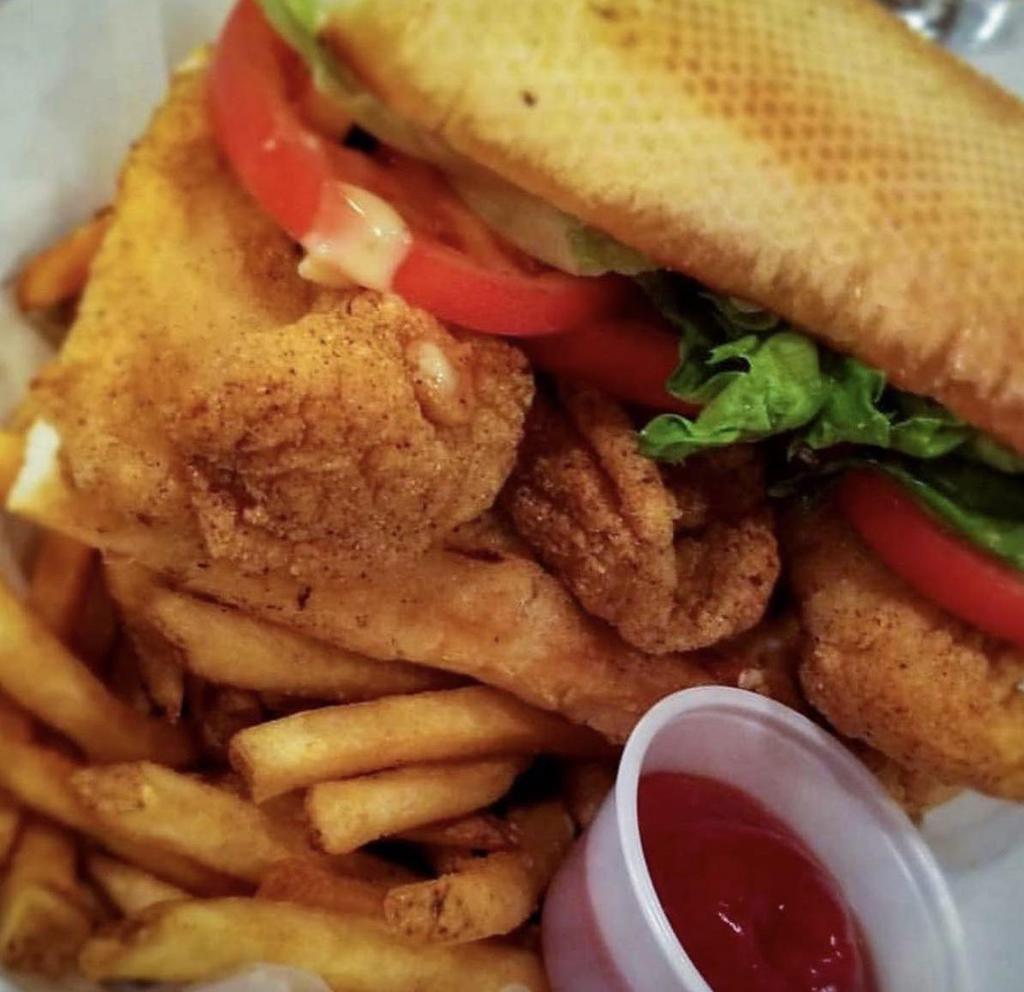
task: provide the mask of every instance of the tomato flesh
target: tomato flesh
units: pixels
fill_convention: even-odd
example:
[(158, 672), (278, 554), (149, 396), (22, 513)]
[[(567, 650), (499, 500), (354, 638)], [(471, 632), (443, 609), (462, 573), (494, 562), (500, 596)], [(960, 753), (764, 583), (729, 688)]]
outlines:
[(937, 522), (899, 483), (877, 471), (861, 470), (848, 473), (838, 485), (837, 502), (841, 511), (872, 551), (892, 570), (920, 594), (980, 630), (1024, 648), (1024, 574), (978, 550)]
[[(228, 19), (215, 52), (209, 80), (209, 104), (215, 135), (241, 182), (258, 203), (297, 241), (311, 237), (319, 218), (329, 217), (333, 230), (316, 232), (317, 238), (341, 239), (354, 245), (371, 244), (378, 233), (373, 221), (350, 196), (352, 187), (385, 195), (395, 187), (385, 169), (368, 157), (330, 142), (305, 125), (291, 99), (287, 66), (292, 55), (270, 26), (254, 0), (240, 0)], [(629, 281), (617, 276), (585, 278), (552, 271), (537, 273), (482, 264), (469, 255), (413, 229), (407, 239), (395, 239), (393, 271), (388, 271), (388, 288), (443, 320), (485, 333), (530, 335), (564, 331), (619, 309), (633, 293)]]
[(674, 398), (666, 389), (666, 382), (679, 362), (679, 336), (663, 323), (651, 318), (634, 317), (630, 318), (612, 318), (594, 322), (566, 334), (533, 338), (519, 343), (536, 366), (552, 373), (574, 378), (598, 387), (619, 398), (648, 408), (693, 415), (698, 408)]

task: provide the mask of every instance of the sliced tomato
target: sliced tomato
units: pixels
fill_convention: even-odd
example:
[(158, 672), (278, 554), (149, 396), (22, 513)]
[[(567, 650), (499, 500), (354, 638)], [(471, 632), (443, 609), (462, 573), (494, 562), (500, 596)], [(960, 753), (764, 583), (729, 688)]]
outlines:
[[(508, 266), (493, 266), (415, 229), (385, 236), (361, 194), (365, 190), (378, 196), (401, 195), (389, 170), (373, 159), (323, 138), (304, 123), (292, 98), (294, 57), (272, 29), (254, 0), (240, 0), (229, 18), (218, 43), (209, 77), (209, 101), (215, 135), (243, 186), (290, 235), (301, 242), (311, 239), (387, 256), (382, 285), (444, 320), (482, 332), (515, 335), (548, 334), (567, 330), (617, 310), (633, 292), (628, 280), (613, 276), (590, 278), (573, 276), (551, 270), (539, 272)], [(340, 262), (339, 274), (345, 276), (343, 251), (325, 259)]]
[(875, 554), (891, 569), (919, 593), (980, 630), (1024, 648), (1024, 575), (974, 547), (941, 525), (898, 482), (877, 471), (866, 470), (847, 473), (838, 486), (837, 499), (840, 510)]
[(665, 384), (679, 362), (679, 335), (654, 318), (630, 317), (597, 321), (566, 334), (538, 337), (520, 341), (520, 345), (536, 366), (552, 373), (577, 379), (598, 387), (618, 398), (653, 409), (693, 415), (699, 409), (675, 398), (666, 391)]

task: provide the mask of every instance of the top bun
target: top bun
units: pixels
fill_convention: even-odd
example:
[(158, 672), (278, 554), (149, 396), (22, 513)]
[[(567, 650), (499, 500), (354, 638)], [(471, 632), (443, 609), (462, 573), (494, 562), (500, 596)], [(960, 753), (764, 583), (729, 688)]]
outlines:
[(1024, 105), (951, 55), (916, 36), (870, 0), (349, 0), (333, 7), (322, 37), (368, 87), (400, 115), (516, 185), (721, 292), (740, 296), (779, 313), (837, 348), (884, 370), (896, 386), (930, 397), (1024, 453), (1024, 241)]

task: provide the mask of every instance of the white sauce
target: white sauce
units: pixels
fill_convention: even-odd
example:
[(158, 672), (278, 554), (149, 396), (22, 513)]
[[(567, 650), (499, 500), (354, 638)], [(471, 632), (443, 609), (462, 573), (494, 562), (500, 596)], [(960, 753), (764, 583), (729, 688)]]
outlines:
[[(335, 287), (353, 284), (383, 291), (391, 289), (395, 273), (407, 255), (412, 239), (409, 229), (397, 211), (383, 199), (368, 191), (346, 183), (336, 182), (325, 191), (318, 214), (311, 231), (301, 243), (308, 254), (299, 268), (300, 275), (319, 284)], [(358, 222), (352, 223), (351, 211), (359, 215)]]

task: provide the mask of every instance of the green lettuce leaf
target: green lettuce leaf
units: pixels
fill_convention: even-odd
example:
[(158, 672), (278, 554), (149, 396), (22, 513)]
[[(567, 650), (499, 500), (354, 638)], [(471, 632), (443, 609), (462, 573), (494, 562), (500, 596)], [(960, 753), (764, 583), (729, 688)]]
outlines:
[(698, 451), (739, 443), (756, 441), (799, 428), (809, 422), (821, 408), (825, 398), (824, 381), (819, 369), (817, 348), (803, 335), (784, 331), (762, 338), (752, 334), (714, 347), (694, 365), (685, 360), (670, 381), (669, 390), (685, 401), (702, 404), (701, 413), (694, 419), (668, 413), (655, 418), (640, 433), (640, 449), (650, 457), (677, 462)]
[(657, 309), (680, 332), (680, 363), (665, 386), (678, 399), (704, 407), (695, 420), (673, 415), (655, 418), (641, 434), (641, 448), (652, 457), (676, 462), (700, 450), (731, 442), (722, 439), (759, 440), (788, 433), (790, 456), (848, 445), (865, 445), (921, 459), (938, 459), (953, 452), (1002, 472), (1024, 473), (1024, 459), (967, 424), (936, 402), (889, 387), (882, 373), (855, 359), (836, 354), (783, 322), (778, 316), (736, 298), (716, 295), (680, 276), (662, 271), (639, 276), (637, 280)]

